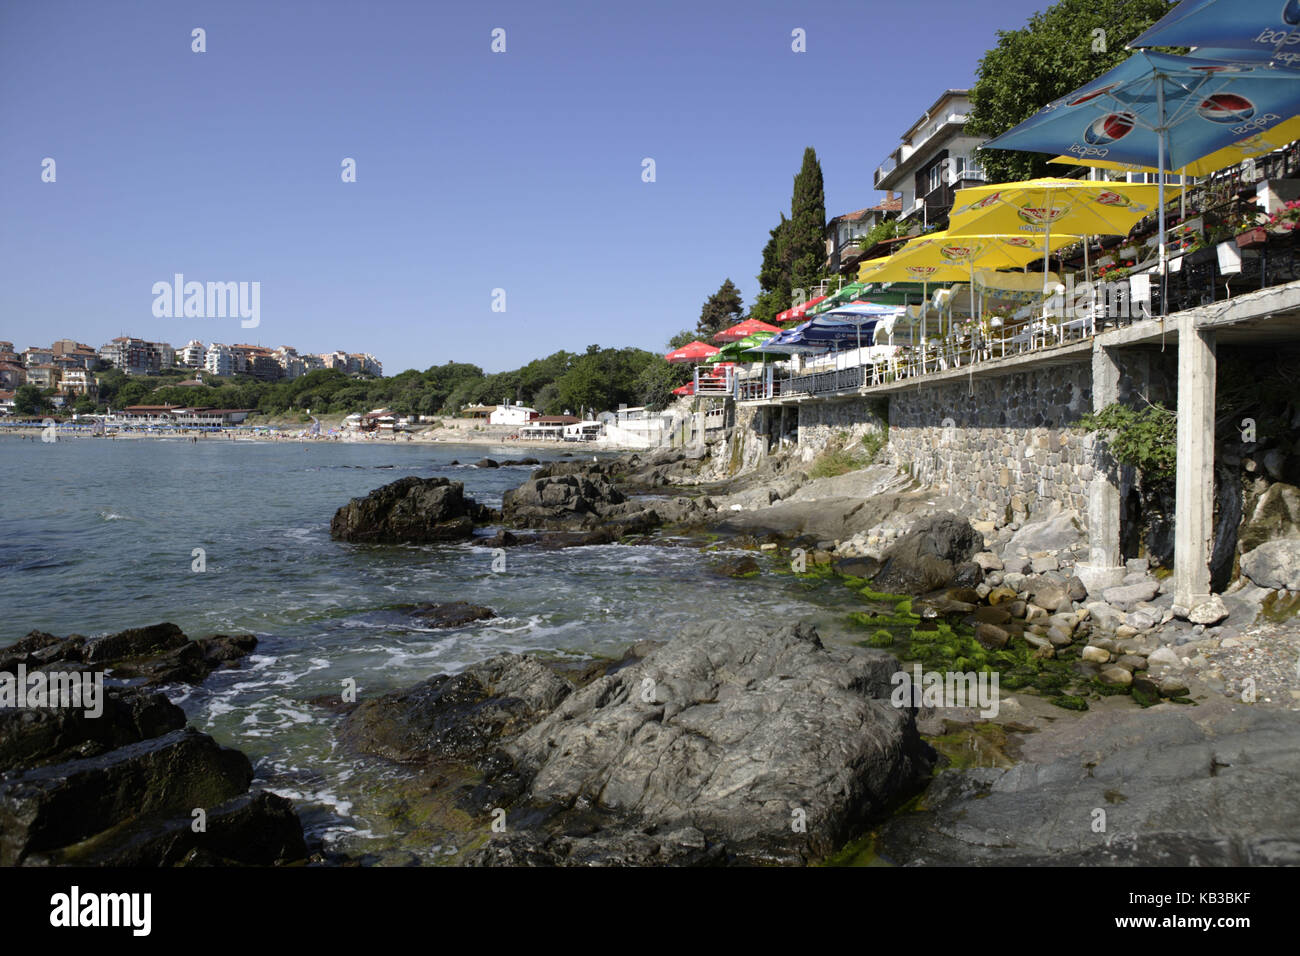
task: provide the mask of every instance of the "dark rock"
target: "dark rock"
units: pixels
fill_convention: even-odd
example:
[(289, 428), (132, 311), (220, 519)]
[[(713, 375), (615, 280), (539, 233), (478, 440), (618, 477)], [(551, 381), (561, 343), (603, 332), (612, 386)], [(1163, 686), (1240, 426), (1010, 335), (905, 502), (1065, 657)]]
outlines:
[(424, 478), (410, 476), (376, 489), (363, 497), (355, 498), (337, 511), (331, 522), (331, 537), (339, 540), (369, 543), (426, 543), (461, 540), (471, 537), (476, 522), (491, 520), (491, 511), (463, 495), (463, 484), (442, 477)]
[(983, 582), (984, 572), (980, 565), (972, 561), (968, 561), (957, 564), (951, 581), (954, 586), (968, 588), (972, 588)]
[(832, 560), (832, 567), (835, 572), (841, 575), (869, 579), (873, 578), (880, 570), (880, 561), (870, 558), (837, 558)]
[(954, 578), (958, 566), (970, 561), (983, 544), (982, 536), (973, 530), (966, 519), (949, 512), (942, 512), (921, 519), (885, 552), (881, 572), (876, 576), (873, 586), (878, 590), (902, 593), (922, 593), (946, 587)]
[(192, 814), (135, 818), (114, 829), (111, 840), (93, 838), (71, 846), (28, 857), (24, 862), (31, 864), (132, 867), (156, 867), (186, 865), (233, 866), (273, 866), (303, 860), (307, 855), (302, 826), (289, 800), (260, 789), (243, 794), (212, 808), (205, 808), (205, 830), (195, 833)]
[(93, 756), (114, 748), (152, 738), (185, 726), (185, 713), (159, 693), (149, 693), (129, 688), (105, 688), (102, 713), (94, 717), (88, 716), (85, 708), (55, 707), (18, 709), (0, 709), (0, 772), (29, 769), (65, 760)]
[(494, 460), (488, 458), (484, 458), (475, 463), (475, 468), (492, 469), (500, 467), (500, 464)]
[(254, 650), (257, 645), (257, 638), (249, 633), (241, 635), (215, 635), (205, 638), (200, 638), (197, 643), (202, 651), (204, 661), (213, 667), (228, 667)]
[(113, 663), (125, 660), (153, 656), (189, 645), (189, 640), (177, 625), (170, 623), (162, 623), (146, 627), (129, 629), (87, 642), (83, 654), (84, 662), (91, 664)]
[(467, 624), (496, 617), (496, 612), (489, 608), (461, 601), (444, 603), (429, 603), (418, 606), (411, 611), (412, 616), (420, 618), (424, 624), (436, 628), (450, 628), (463, 626)]
[(720, 576), (735, 578), (746, 577), (760, 573), (760, 567), (754, 557), (746, 556), (733, 557), (711, 567), (712, 572)]
[(340, 741), (351, 750), (378, 755), (401, 762), (424, 763), (441, 760), (474, 762), (486, 759), (503, 735), (519, 732), (561, 702), (573, 689), (571, 684), (532, 658), (504, 654), (452, 676), (437, 675), (411, 689), (363, 701), (345, 718), (338, 733)]
[(991, 650), (996, 650), (1004, 648), (1010, 639), (1008, 631), (997, 625), (990, 623), (979, 623), (976, 627), (975, 636), (979, 643)]
[(219, 747), (211, 738), (188, 727), (111, 750), (105, 754), (21, 772), (12, 772), (0, 777), (0, 865), (17, 865), (30, 854), (75, 844), (134, 816), (189, 814), (193, 808), (214, 807), (246, 791), (252, 778), (252, 766), (242, 753)]

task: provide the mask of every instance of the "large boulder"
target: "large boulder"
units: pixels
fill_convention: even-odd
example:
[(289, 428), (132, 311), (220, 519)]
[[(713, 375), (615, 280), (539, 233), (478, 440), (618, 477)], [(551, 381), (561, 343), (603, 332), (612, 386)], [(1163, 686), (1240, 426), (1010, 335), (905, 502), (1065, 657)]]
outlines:
[(520, 820), (534, 808), (589, 809), (600, 815), (601, 825), (588, 823), (584, 841), (557, 840), (551, 832), (526, 831), (484, 848), (471, 863), (692, 862), (803, 862), (825, 856), (876, 820), (926, 778), (933, 754), (918, 736), (911, 710), (889, 703), (897, 662), (888, 655), (825, 649), (810, 625), (760, 627), (737, 622), (695, 626), (643, 658), (568, 695), (548, 717), (502, 747), (513, 760), (512, 771), (528, 782), (520, 800)]
[(472, 536), (476, 523), (491, 520), (491, 511), (463, 494), (463, 484), (443, 477), (424, 478), (409, 476), (374, 490), (365, 496), (353, 499), (335, 513), (330, 526), (331, 537), (338, 540), (367, 543), (429, 543), (464, 540)]
[(504, 494), (502, 512), (504, 521), (511, 526), (566, 530), (585, 530), (606, 527), (620, 534), (648, 531), (662, 523), (660, 516), (652, 510), (629, 500), (607, 478), (586, 473), (578, 473), (531, 479)]
[(921, 593), (946, 587), (952, 582), (960, 566), (970, 562), (975, 553), (983, 548), (983, 540), (966, 519), (951, 512), (942, 512), (920, 519), (885, 552), (881, 570), (872, 583), (875, 589), (900, 593)]
[(1027, 522), (1016, 531), (1003, 550), (1004, 558), (1020, 554), (1030, 555), (1040, 552), (1052, 554), (1068, 551), (1084, 539), (1084, 533), (1077, 513), (1072, 510), (1061, 510), (1043, 519)]
[(1276, 483), (1269, 486), (1259, 498), (1247, 519), (1242, 522), (1238, 536), (1240, 550), (1244, 554), (1269, 541), (1300, 538), (1300, 488), (1288, 484)]
[(1273, 589), (1300, 590), (1300, 538), (1284, 538), (1263, 543), (1242, 556), (1240, 564), (1242, 573), (1258, 586)]

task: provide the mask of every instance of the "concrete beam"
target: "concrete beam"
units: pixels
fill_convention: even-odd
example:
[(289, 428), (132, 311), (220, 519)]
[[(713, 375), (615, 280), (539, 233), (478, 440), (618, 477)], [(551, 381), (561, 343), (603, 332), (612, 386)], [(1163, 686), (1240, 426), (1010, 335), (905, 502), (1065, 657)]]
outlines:
[(1189, 610), (1210, 597), (1210, 562), (1213, 528), (1214, 444), (1214, 415), (1216, 395), (1216, 344), (1213, 330), (1197, 328), (1197, 318), (1191, 311), (1179, 314), (1177, 417), (1177, 443), (1174, 569), (1174, 606)]

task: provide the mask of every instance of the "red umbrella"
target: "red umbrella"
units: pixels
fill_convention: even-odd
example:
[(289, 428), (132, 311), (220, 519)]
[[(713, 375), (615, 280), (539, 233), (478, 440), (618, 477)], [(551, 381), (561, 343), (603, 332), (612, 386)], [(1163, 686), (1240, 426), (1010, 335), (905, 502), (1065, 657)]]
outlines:
[(717, 353), (720, 349), (698, 340), (667, 353), (664, 357), (668, 363), (688, 363), (697, 362)]
[(775, 326), (753, 319), (747, 319), (713, 336), (713, 341), (724, 343), (738, 341), (756, 332), (762, 331), (778, 333), (782, 330)]
[(695, 382), (689, 382), (684, 385), (672, 390), (673, 395), (686, 396), (693, 395), (695, 390)]
[(783, 323), (802, 318), (808, 309), (824, 300), (828, 297), (824, 295), (809, 300), (799, 305), (783, 311), (775, 317), (775, 321)]

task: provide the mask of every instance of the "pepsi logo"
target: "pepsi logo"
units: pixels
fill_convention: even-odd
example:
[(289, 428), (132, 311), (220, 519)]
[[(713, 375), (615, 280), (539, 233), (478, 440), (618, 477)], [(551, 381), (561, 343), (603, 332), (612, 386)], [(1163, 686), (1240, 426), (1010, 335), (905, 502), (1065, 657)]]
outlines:
[(1107, 144), (1117, 141), (1130, 133), (1136, 125), (1136, 117), (1131, 113), (1111, 113), (1096, 120), (1085, 129), (1083, 136), (1084, 142), (1092, 146), (1098, 146)]
[(1300, 25), (1300, 0), (1287, 0), (1281, 13), (1281, 20), (1288, 25), (1293, 26)]
[(1205, 98), (1197, 108), (1198, 115), (1208, 121), (1221, 124), (1233, 124), (1252, 119), (1255, 112), (1255, 105), (1243, 96), (1233, 93), (1217, 93)]

